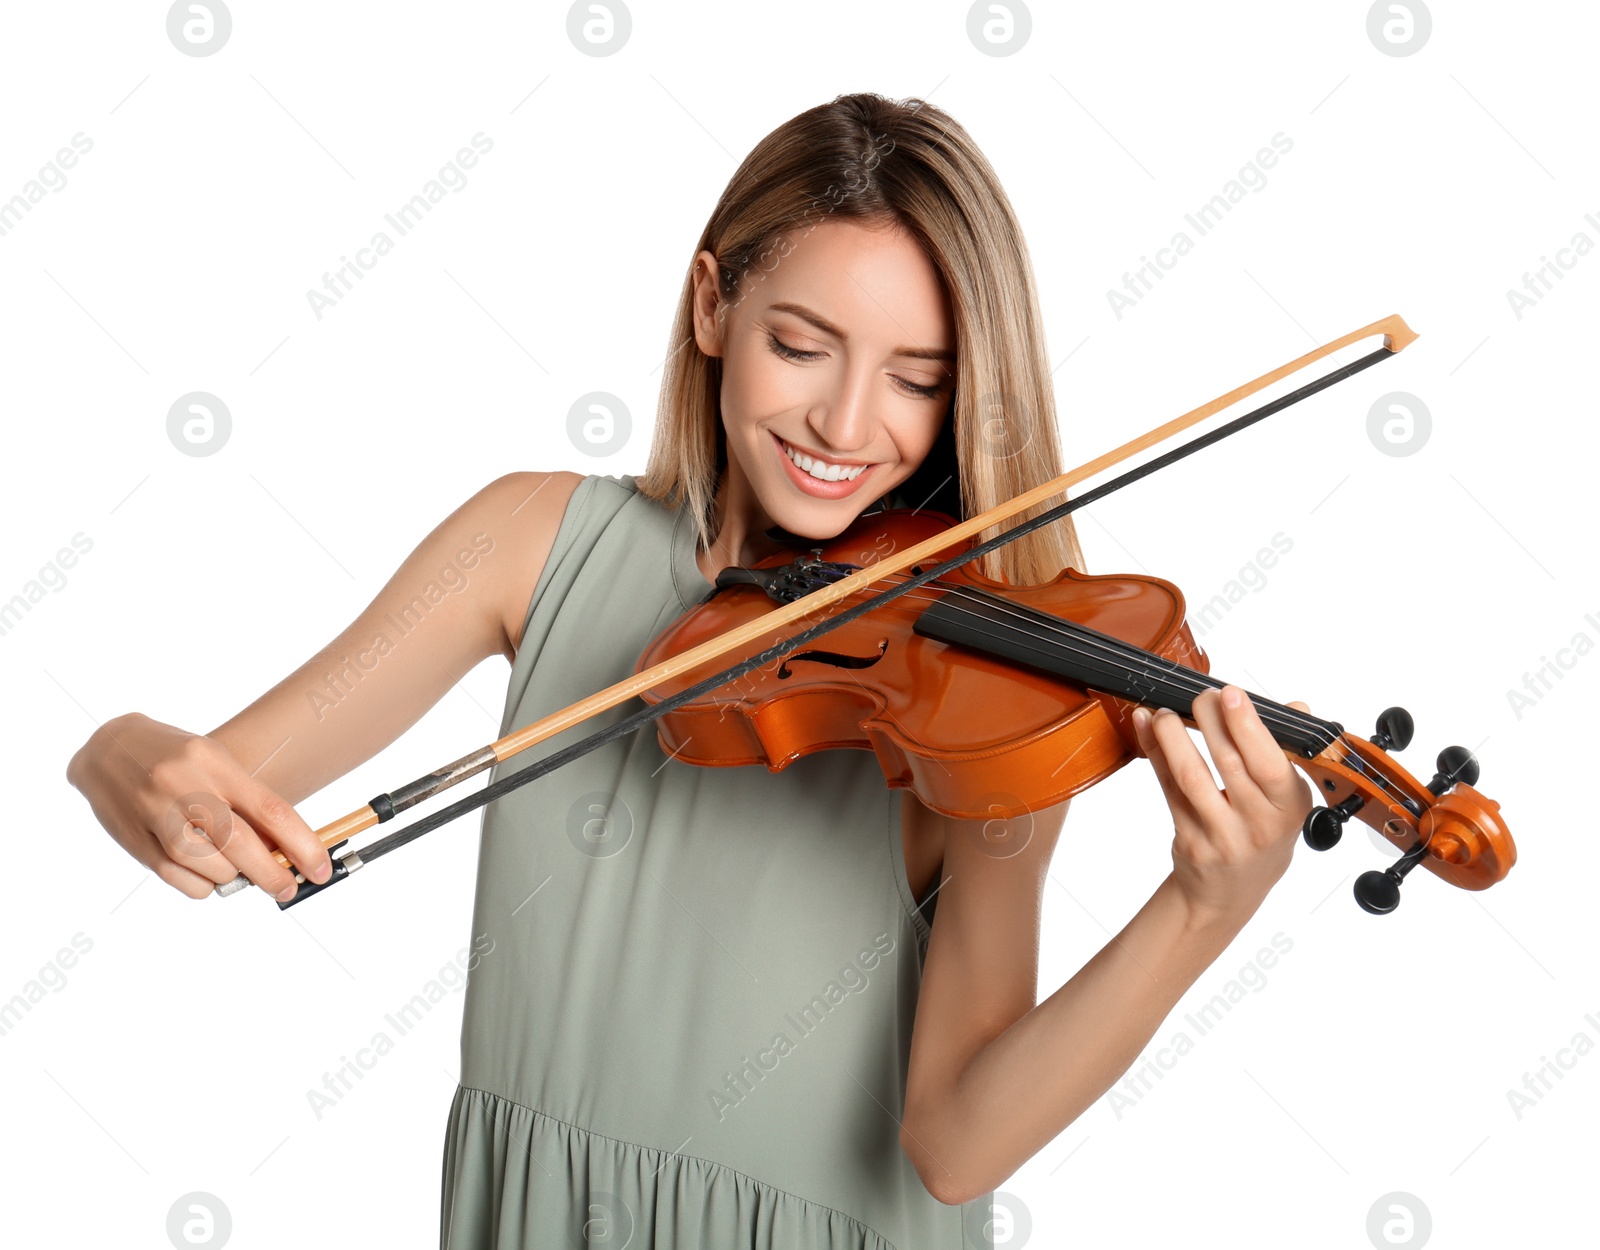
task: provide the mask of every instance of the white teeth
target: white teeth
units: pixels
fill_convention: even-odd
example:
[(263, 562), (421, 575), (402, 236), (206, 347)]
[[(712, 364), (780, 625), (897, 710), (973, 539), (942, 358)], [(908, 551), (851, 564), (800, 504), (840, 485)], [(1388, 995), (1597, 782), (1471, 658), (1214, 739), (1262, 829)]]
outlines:
[(868, 465), (845, 466), (818, 461), (799, 452), (785, 442), (780, 441), (785, 452), (792, 462), (809, 475), (820, 480), (829, 481), (854, 480)]

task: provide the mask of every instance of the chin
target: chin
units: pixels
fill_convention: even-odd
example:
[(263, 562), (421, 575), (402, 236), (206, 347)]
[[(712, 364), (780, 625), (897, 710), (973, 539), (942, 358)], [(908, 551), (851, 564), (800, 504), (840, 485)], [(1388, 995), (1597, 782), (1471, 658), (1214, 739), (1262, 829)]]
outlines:
[(821, 541), (832, 539), (845, 530), (872, 500), (868, 499), (858, 504), (854, 498), (835, 502), (823, 501), (808, 502), (766, 509), (774, 524), (797, 537)]
[(795, 488), (786, 481), (770, 484), (771, 494), (777, 501), (770, 504), (763, 498), (764, 510), (775, 525), (798, 537), (821, 540), (834, 538), (850, 526), (860, 514), (894, 488), (869, 486), (843, 499), (797, 498)]

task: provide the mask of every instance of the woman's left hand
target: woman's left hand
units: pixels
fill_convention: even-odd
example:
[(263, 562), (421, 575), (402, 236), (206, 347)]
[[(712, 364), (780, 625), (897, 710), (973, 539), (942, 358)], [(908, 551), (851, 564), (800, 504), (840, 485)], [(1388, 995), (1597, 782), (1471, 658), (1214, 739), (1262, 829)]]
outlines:
[[(1267, 730), (1247, 695), (1237, 685), (1205, 690), (1193, 700), (1193, 716), (1224, 785), (1220, 788), (1178, 714), (1138, 707), (1133, 716), (1137, 738), (1156, 773), (1174, 818), (1173, 876), (1189, 908), (1191, 921), (1199, 925), (1228, 924), (1241, 927), (1288, 868), (1298, 833), (1312, 805), (1312, 789)], [(1303, 702), (1287, 704), (1303, 713), (1310, 710)]]

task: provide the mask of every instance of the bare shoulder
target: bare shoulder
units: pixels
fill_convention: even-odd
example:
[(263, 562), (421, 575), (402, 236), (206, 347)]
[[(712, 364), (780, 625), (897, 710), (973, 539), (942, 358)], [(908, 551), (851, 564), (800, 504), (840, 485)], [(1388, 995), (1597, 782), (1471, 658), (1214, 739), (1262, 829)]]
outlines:
[(490, 580), (488, 591), (497, 624), (501, 654), (514, 661), (534, 589), (543, 571), (570, 500), (583, 476), (572, 471), (515, 471), (493, 480), (464, 505), (472, 526), (498, 558), (482, 562)]

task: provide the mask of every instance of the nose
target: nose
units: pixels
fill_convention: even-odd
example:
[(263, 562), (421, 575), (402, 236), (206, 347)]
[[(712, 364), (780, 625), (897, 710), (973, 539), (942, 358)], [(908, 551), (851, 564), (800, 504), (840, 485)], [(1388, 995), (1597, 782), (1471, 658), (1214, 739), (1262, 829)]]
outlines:
[(813, 406), (807, 414), (807, 422), (816, 434), (818, 450), (845, 456), (858, 455), (872, 440), (878, 418), (873, 406), (872, 388), (873, 378), (868, 370), (847, 370), (840, 383), (837, 392)]

